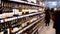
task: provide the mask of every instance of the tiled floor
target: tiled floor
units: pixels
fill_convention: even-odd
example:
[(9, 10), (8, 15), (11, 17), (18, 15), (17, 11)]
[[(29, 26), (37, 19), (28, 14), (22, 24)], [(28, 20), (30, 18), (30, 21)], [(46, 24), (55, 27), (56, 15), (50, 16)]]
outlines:
[(41, 34), (55, 34), (55, 29), (53, 29), (53, 21), (51, 19), (50, 24), (49, 26), (44, 26), (43, 29), (38, 33)]

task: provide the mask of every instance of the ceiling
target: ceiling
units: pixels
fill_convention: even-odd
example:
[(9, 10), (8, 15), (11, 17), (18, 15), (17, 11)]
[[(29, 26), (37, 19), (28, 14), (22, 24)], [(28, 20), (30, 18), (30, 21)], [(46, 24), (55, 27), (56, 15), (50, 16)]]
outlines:
[(60, 1), (60, 0), (42, 0), (45, 1)]
[(55, 7), (60, 7), (60, 1), (46, 1), (44, 3), (45, 5), (43, 6), (48, 7), (54, 8)]

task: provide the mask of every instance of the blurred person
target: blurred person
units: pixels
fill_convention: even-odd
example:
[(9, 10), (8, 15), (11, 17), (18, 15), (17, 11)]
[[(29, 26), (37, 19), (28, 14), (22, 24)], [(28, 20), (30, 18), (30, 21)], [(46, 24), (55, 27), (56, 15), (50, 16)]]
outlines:
[(58, 11), (55, 11), (54, 16), (54, 23), (53, 28), (57, 29), (56, 30), (56, 34), (60, 34), (60, 10), (56, 10)]
[(50, 18), (54, 21), (54, 8), (51, 8), (50, 14)]
[(50, 10), (48, 7), (45, 11), (45, 20), (46, 26), (49, 26), (50, 18), (50, 12), (49, 14)]
[(53, 13), (54, 12), (54, 8), (51, 8), (51, 11), (49, 12)]

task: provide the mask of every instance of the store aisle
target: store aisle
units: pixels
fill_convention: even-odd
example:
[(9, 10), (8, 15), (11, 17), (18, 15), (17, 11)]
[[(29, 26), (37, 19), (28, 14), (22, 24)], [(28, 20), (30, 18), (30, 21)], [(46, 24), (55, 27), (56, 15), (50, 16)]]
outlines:
[(49, 26), (44, 26), (43, 29), (38, 33), (41, 34), (55, 34), (55, 29), (53, 29), (53, 21), (51, 19), (50, 24)]

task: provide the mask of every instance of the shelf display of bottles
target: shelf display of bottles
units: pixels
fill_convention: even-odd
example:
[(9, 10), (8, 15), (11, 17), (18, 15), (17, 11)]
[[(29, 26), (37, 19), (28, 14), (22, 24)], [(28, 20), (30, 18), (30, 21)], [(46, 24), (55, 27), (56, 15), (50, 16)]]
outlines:
[(29, 22), (31, 23), (41, 18), (37, 15), (32, 16), (28, 17), (30, 18)]
[(11, 3), (7, 2), (2, 2), (3, 7), (3, 11), (1, 12), (5, 13), (9, 12), (8, 13), (12, 12), (12, 7)]
[[(23, 20), (24, 18), (23, 19), (20, 19), (20, 23), (19, 22), (17, 22), (17, 20), (13, 21), (12, 22), (10, 21), (10, 23), (14, 23), (14, 24), (12, 24), (12, 25), (11, 24), (9, 25), (11, 27), (7, 28), (8, 30), (7, 30), (8, 32), (7, 33), (9, 32), (10, 34), (18, 31), (18, 30), (24, 29), (26, 27), (27, 27), (26, 25), (23, 25), (23, 23), (21, 22), (21, 20)], [(6, 26), (3, 26), (5, 28), (7, 27), (7, 25)], [(30, 28), (33, 28), (35, 25)], [(7, 23), (8, 24), (9, 22)], [(14, 24), (16, 24), (14, 25)], [(5, 29), (4, 30), (5, 31)], [(14, 22), (15, 22), (15, 23)], [(29, 22), (28, 22), (29, 23)], [(27, 24), (27, 23), (26, 23)], [(18, 25), (17, 24), (18, 24)], [(11, 26), (10, 25), (11, 25)], [(29, 25), (28, 25), (29, 26)], [(24, 27), (25, 26), (25, 27)], [(10, 31), (9, 31), (10, 30)]]
[(32, 26), (30, 27), (32, 28), (29, 28), (25, 31), (22, 33), (20, 34), (35, 34), (33, 33), (38, 34), (38, 26), (40, 26), (40, 21), (37, 22), (37, 23)]
[[(4, 34), (9, 34), (9, 28), (10, 24), (7, 22), (3, 22), (5, 23), (0, 23), (0, 32), (2, 32)], [(1, 28), (1, 26), (2, 26), (2, 27)]]
[[(19, 3), (19, 2), (12, 2), (8, 0), (8, 1), (4, 1), (4, 0), (2, 0), (2, 7), (1, 8), (2, 8), (2, 10), (0, 15), (0, 21), (1, 23), (0, 23), (0, 34), (30, 34), (33, 33), (33, 32), (37, 34), (38, 26), (40, 26), (38, 25), (42, 19), (45, 19), (41, 17), (45, 17), (43, 16), (43, 12), (42, 11), (39, 11), (40, 8), (40, 6), (32, 5), (32, 4), (30, 5), (31, 4)], [(35, 1), (31, 0), (31, 2), (30, 2), (30, 0), (21, 0), (21, 1), (25, 1), (30, 3), (36, 3), (36, 0)], [(1, 17), (2, 14), (2, 17)], [(1, 26), (3, 26), (1, 27)], [(35, 29), (37, 29), (35, 30)], [(17, 1), (18, 1), (18, 0)], [(19, 0), (20, 1), (20, 0)], [(42, 7), (41, 8), (42, 8)], [(41, 14), (42, 14), (42, 15)], [(35, 31), (35, 32), (34, 31)]]
[(12, 11), (13, 13), (12, 9), (12, 6), (10, 2), (2, 2), (2, 18), (10, 17), (14, 16), (13, 15)]
[[(38, 8), (40, 7), (34, 6), (23, 4), (16, 3), (10, 2), (12, 3), (8, 2), (2, 1), (3, 11), (2, 10), (3, 15), (2, 13), (2, 18), (11, 17), (14, 15), (15, 16), (22, 15), (27, 13), (27, 14), (31, 13), (38, 12)], [(8, 14), (9, 14), (9, 15), (8, 16)]]
[[(22, 3), (31, 5), (38, 6), (37, 4), (38, 4), (37, 0), (8, 0), (10, 1)], [(39, 2), (40, 2), (40, 1), (39, 0)]]
[[(19, 30), (24, 28), (27, 27), (29, 25), (32, 24), (33, 21), (37, 20), (37, 19), (34, 20), (34, 17), (32, 17), (33, 18), (33, 21), (30, 22), (29, 17), (24, 18), (20, 19), (20, 23), (21, 23), (20, 25), (22, 26), (20, 28)], [(37, 18), (36, 16), (35, 18)], [(19, 21), (18, 21), (19, 22)], [(30, 23), (29, 23), (30, 22)]]

